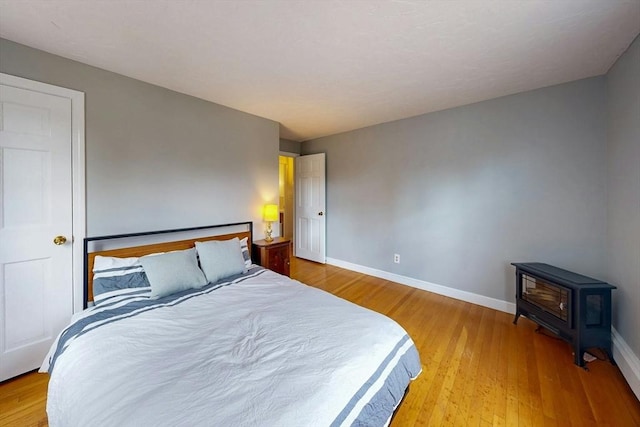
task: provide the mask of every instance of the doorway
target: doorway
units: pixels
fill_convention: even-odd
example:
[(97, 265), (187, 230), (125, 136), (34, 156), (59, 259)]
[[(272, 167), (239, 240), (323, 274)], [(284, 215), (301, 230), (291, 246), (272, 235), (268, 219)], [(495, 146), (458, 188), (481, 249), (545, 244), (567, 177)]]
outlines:
[(280, 220), (280, 235), (293, 241), (294, 239), (295, 192), (294, 181), (295, 177), (294, 168), (294, 156), (284, 153), (279, 156), (279, 198)]

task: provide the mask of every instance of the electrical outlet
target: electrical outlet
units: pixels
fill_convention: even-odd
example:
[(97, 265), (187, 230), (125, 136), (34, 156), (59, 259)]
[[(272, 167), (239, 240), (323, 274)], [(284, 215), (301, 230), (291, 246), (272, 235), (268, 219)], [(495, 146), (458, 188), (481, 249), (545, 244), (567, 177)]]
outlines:
[(394, 263), (400, 263), (400, 255), (398, 254), (394, 254)]

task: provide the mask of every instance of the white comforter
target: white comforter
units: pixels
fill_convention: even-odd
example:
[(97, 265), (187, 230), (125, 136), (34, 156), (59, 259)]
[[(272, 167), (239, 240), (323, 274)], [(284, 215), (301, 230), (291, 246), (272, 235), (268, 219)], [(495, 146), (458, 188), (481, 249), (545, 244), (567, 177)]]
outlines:
[[(390, 354), (396, 361), (414, 345), (408, 338), (394, 355), (394, 349), (406, 334), (400, 326), (386, 317), (267, 270), (249, 279), (188, 300), (176, 306), (160, 308), (104, 325), (75, 339), (57, 360), (50, 377), (47, 409), (50, 426), (304, 426), (329, 426)], [(368, 400), (365, 395), (339, 424), (350, 425)], [(366, 391), (370, 398), (382, 385), (384, 374)], [(385, 369), (390, 370), (395, 366), (393, 359)], [(48, 369), (48, 357), (42, 369)]]

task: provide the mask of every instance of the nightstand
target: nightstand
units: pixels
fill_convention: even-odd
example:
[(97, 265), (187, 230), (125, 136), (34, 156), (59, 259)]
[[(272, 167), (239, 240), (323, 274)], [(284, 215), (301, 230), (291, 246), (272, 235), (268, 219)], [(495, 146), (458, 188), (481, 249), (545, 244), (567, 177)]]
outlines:
[(290, 249), (291, 243), (290, 239), (279, 237), (275, 237), (272, 242), (267, 242), (264, 240), (260, 240), (253, 242), (252, 252), (255, 262), (260, 265), (271, 270), (286, 276), (290, 276)]

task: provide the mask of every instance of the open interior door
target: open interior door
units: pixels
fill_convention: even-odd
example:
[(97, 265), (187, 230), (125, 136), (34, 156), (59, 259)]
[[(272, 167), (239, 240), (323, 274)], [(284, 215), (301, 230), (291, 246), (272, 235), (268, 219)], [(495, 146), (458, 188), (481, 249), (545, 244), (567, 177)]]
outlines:
[(295, 256), (324, 264), (326, 260), (326, 238), (325, 231), (326, 227), (325, 184), (325, 153), (301, 156), (295, 158), (296, 192), (296, 210), (295, 214), (296, 222)]

